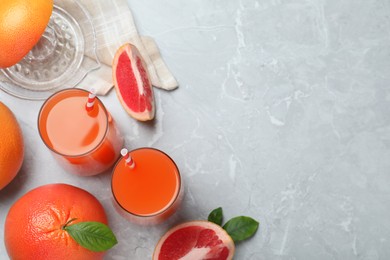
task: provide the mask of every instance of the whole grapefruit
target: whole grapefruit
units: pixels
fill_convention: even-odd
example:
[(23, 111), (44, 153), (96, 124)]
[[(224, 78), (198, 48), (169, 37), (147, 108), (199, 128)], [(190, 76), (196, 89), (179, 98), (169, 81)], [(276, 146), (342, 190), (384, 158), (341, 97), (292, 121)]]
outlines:
[(6, 68), (14, 65), (22, 59), (37, 43), (45, 30), (51, 15), (53, 7), (53, 0), (0, 0), (0, 68)]
[(225, 260), (232, 260), (235, 250), (235, 246), (233, 240), (221, 226), (208, 221), (191, 221), (179, 225), (171, 229), (161, 238), (156, 247), (153, 256), (153, 260), (168, 260), (191, 259)]
[(94, 260), (103, 259), (103, 253), (91, 251), (82, 247), (74, 241), (63, 227), (69, 220), (76, 219), (72, 223), (91, 221), (100, 222), (107, 225), (107, 218), (104, 209), (98, 200), (91, 194), (84, 190), (77, 187), (65, 184), (49, 184), (31, 190), (16, 201), (9, 211), (5, 221), (4, 234), (4, 240), (8, 255), (11, 259), (36, 260), (56, 259), (89, 260)]
[(17, 174), (20, 169), (21, 168), (24, 156), (24, 147), (23, 138), (22, 134), (21, 129), (14, 115), (10, 109), (1, 102), (0, 103), (0, 120), (1, 124), (0, 131), (0, 190), (1, 190), (12, 181)]

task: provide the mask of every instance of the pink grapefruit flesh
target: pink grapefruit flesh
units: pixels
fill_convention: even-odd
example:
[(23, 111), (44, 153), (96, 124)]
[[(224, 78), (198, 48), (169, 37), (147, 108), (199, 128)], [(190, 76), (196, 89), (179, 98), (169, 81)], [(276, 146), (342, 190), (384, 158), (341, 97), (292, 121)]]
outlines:
[(153, 91), (150, 79), (148, 74), (146, 65), (141, 56), (137, 48), (133, 45), (127, 43), (118, 49), (114, 58), (113, 65), (113, 79), (118, 98), (127, 112), (134, 118), (141, 121), (153, 120), (155, 113), (155, 108)]
[(211, 222), (205, 221), (193, 221), (181, 224), (169, 230), (159, 241), (154, 251), (153, 260), (228, 260), (232, 259), (235, 251), (235, 246), (233, 241), (223, 228)]

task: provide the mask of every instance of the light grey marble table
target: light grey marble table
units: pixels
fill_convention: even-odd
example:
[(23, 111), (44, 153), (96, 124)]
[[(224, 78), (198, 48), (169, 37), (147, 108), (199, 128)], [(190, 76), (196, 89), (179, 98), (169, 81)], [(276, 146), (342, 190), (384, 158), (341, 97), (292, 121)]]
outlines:
[[(390, 2), (386, 0), (305, 0), (290, 1), (276, 0), (198, 0), (186, 1), (128, 0), (141, 33), (155, 38), (166, 62), (180, 83), (180, 88), (172, 93), (156, 89), (157, 115), (153, 124), (139, 123), (128, 116), (121, 107), (114, 92), (102, 98), (126, 136), (126, 143), (129, 148), (148, 146), (159, 148), (170, 154), (179, 166), (186, 185), (184, 202), (178, 212), (164, 224), (151, 227), (142, 227), (128, 222), (116, 213), (111, 203), (110, 172), (89, 178), (77, 177), (62, 170), (55, 162), (39, 137), (36, 126), (36, 119), (42, 102), (19, 100), (0, 91), (0, 100), (9, 106), (16, 114), (24, 132), (26, 151), (23, 168), (15, 180), (5, 189), (0, 192), (0, 236), (4, 232), (3, 224), (10, 205), (27, 191), (42, 184), (61, 182), (72, 184), (88, 190), (100, 200), (107, 211), (110, 223), (120, 243), (107, 253), (107, 259), (150, 259), (155, 245), (160, 237), (169, 227), (187, 220), (205, 219), (212, 208), (223, 207), (226, 219), (239, 215), (248, 215), (260, 221), (258, 233), (251, 239), (236, 246), (236, 260), (278, 259), (390, 259)], [(4, 245), (0, 242), (0, 259), (7, 259)]]

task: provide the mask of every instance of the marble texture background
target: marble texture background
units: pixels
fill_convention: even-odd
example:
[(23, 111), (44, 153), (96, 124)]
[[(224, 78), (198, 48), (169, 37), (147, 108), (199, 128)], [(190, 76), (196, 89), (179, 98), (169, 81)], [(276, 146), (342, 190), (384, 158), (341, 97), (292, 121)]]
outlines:
[[(168, 65), (180, 83), (180, 88), (172, 92), (156, 90), (157, 114), (153, 124), (139, 123), (129, 117), (121, 107), (114, 92), (102, 98), (125, 134), (127, 146), (131, 149), (143, 146), (152, 146), (166, 151), (178, 164), (185, 182), (185, 199), (179, 211), (163, 225), (143, 227), (127, 222), (116, 213), (111, 203), (110, 172), (91, 178), (81, 178), (65, 172), (56, 164), (40, 139), (36, 127), (36, 120), (41, 103), (16, 99), (0, 91), (0, 99), (15, 112), (24, 132), (26, 148), (24, 165), (16, 179), (5, 189), (0, 192), (0, 231), (1, 237), (7, 211), (14, 201), (30, 189), (47, 183), (64, 182), (84, 188), (94, 194), (102, 203), (107, 211), (111, 225), (120, 243), (107, 253), (106, 260), (150, 259), (155, 245), (160, 237), (169, 227), (187, 220), (204, 219), (213, 208), (223, 206), (226, 220), (237, 215), (248, 215), (260, 221), (258, 233), (250, 240), (237, 245), (235, 259), (244, 260), (277, 259), (359, 259), (370, 260), (390, 258), (390, 88), (390, 2), (386, 0), (263, 0), (194, 0), (186, 1), (128, 0), (141, 33), (155, 38)], [(0, 242), (0, 259), (7, 259), (4, 245)]]

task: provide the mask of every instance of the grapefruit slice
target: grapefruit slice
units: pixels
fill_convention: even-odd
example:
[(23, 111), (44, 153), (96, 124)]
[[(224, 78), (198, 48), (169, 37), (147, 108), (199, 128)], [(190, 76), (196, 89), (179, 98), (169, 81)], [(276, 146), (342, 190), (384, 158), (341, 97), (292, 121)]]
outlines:
[(123, 106), (130, 116), (138, 120), (143, 121), (153, 120), (155, 113), (155, 108), (153, 91), (150, 79), (147, 71), (147, 67), (138, 50), (134, 45), (127, 43), (118, 49), (113, 60), (113, 79), (117, 95)]
[(231, 238), (221, 226), (207, 221), (191, 221), (179, 225), (171, 229), (161, 238), (156, 247), (153, 256), (153, 260), (228, 260), (232, 259), (235, 251), (235, 246), (233, 241)]

